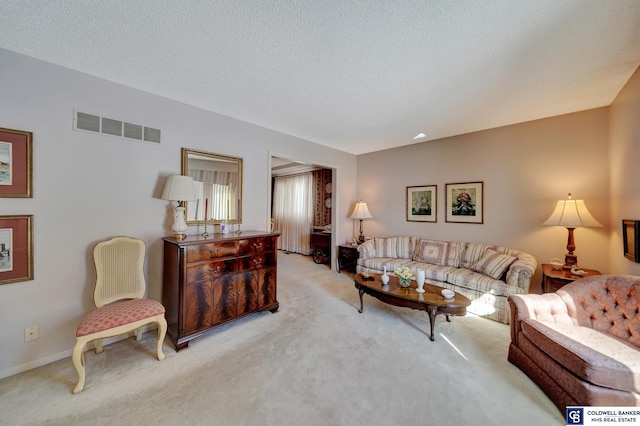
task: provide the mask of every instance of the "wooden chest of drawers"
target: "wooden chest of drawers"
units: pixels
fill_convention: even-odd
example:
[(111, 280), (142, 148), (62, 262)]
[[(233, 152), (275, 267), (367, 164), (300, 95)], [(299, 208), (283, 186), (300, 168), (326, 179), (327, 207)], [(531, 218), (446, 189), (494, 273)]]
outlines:
[(216, 234), (207, 239), (197, 236), (190, 236), (185, 240), (179, 241), (168, 237), (164, 238), (163, 298), (168, 326), (168, 333), (176, 345), (176, 350), (180, 350), (188, 346), (189, 342), (217, 326), (253, 313), (266, 310), (276, 312), (279, 307), (276, 296), (277, 257), (276, 252), (278, 233), (271, 233), (255, 231), (245, 231), (241, 234)]

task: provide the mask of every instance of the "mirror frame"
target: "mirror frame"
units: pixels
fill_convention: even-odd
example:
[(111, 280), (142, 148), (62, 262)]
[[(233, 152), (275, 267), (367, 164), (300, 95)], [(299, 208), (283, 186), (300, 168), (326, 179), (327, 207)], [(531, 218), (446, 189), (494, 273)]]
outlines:
[[(240, 203), (237, 219), (233, 219), (226, 222), (230, 224), (242, 224), (242, 212), (243, 176), (243, 158), (212, 153), (183, 147), (181, 150), (181, 175), (188, 176), (189, 164), (189, 154), (208, 158), (212, 161), (220, 160), (227, 162), (235, 162), (238, 167), (239, 178), (238, 192), (238, 196)], [(187, 226), (203, 225), (205, 224), (205, 220), (186, 220)], [(212, 220), (206, 220), (206, 224), (220, 224), (222, 220)], [(184, 202), (185, 212), (185, 217), (187, 217), (187, 206)]]

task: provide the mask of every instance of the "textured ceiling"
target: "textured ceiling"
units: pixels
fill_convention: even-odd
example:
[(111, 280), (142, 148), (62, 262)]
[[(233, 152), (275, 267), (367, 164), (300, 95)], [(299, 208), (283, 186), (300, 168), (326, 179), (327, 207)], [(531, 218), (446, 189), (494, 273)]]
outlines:
[(0, 5), (0, 47), (355, 154), (370, 152), (416, 142), (411, 138), (421, 131), (427, 135), (423, 141), (587, 109), (609, 105), (640, 63), (640, 0), (513, 0), (509, 1), (457, 0), (230, 0), (226, 1), (130, 0), (1, 0)]

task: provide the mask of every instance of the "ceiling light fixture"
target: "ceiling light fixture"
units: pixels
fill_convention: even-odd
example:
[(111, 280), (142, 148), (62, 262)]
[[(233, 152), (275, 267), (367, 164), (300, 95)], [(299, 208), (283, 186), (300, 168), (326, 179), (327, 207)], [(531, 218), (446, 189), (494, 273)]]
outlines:
[(425, 134), (421, 132), (422, 133), (420, 133), (413, 137), (414, 140), (421, 139), (426, 137), (426, 134)]

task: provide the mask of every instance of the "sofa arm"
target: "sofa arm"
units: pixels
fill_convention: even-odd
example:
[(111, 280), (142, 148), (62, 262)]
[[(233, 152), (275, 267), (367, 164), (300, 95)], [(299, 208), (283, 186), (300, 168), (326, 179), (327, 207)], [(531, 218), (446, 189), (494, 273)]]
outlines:
[(507, 272), (506, 279), (506, 284), (519, 288), (523, 294), (529, 293), (528, 292), (531, 280), (537, 268), (537, 262), (534, 256), (527, 253), (521, 252), (516, 255), (517, 259), (510, 267)]
[(578, 325), (577, 319), (569, 314), (568, 307), (562, 298), (556, 293), (547, 293), (543, 294), (513, 294), (508, 297), (511, 314), (511, 341), (517, 344), (517, 335), (521, 328), (521, 321), (529, 319), (553, 323), (561, 323), (573, 325)]

